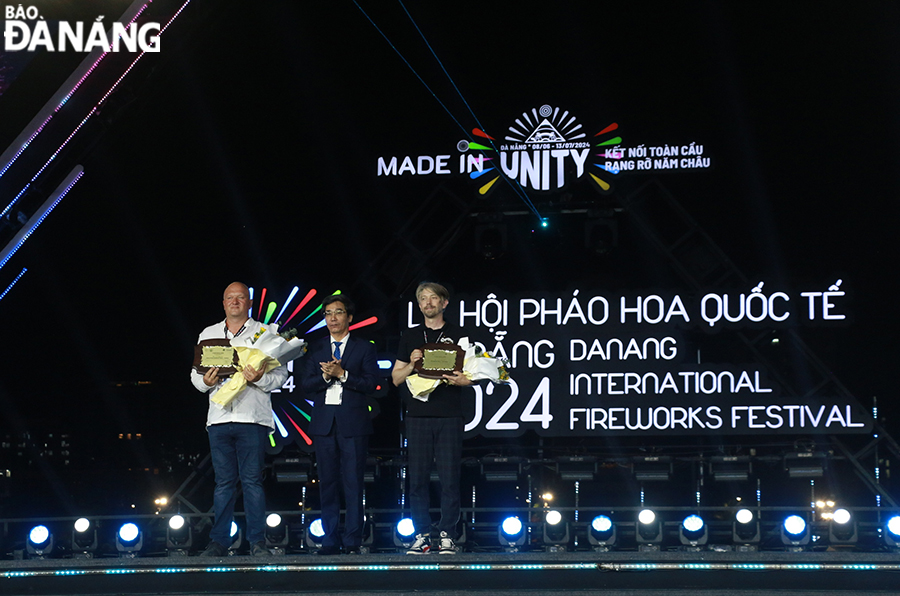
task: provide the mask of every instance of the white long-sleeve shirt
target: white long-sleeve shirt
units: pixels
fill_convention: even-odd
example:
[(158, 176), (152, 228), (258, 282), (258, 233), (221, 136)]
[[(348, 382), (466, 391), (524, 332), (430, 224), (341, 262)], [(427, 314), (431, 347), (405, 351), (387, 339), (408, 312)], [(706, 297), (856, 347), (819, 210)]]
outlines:
[[(264, 374), (256, 383), (250, 383), (224, 408), (209, 400), (207, 426), (231, 422), (260, 424), (274, 430), (275, 426), (272, 411), (270, 393), (284, 384), (288, 375), (287, 367), (281, 366)], [(228, 331), (225, 320), (204, 329), (199, 336), (198, 341), (209, 339), (232, 339), (236, 335)], [(196, 389), (208, 394), (210, 399), (229, 378), (221, 378), (213, 388), (206, 385), (201, 374), (192, 369), (191, 380)], [(265, 325), (251, 318), (245, 324), (239, 335), (252, 335)]]

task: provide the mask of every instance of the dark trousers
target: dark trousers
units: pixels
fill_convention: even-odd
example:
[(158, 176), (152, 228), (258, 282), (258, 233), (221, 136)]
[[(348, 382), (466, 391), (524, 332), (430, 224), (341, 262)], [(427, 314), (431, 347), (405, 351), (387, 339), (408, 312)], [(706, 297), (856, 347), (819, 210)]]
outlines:
[(208, 426), (208, 432), (216, 484), (214, 495), (215, 521), (210, 533), (211, 539), (226, 547), (231, 545), (230, 529), (237, 495), (237, 481), (241, 482), (246, 523), (245, 536), (251, 544), (265, 540), (265, 499), (262, 481), (265, 458), (265, 444), (269, 431), (267, 427), (258, 424), (225, 423)]
[(436, 466), (441, 488), (440, 499), (441, 517), (438, 526), (439, 531), (447, 532), (451, 537), (456, 538), (456, 526), (460, 517), (460, 475), (464, 422), (460, 417), (449, 418), (407, 417), (405, 421), (408, 453), (408, 466), (410, 485), (410, 502), (413, 520), (417, 533), (429, 534), (431, 523), (430, 508), (430, 479), (432, 464)]
[[(364, 520), (363, 505), (364, 475), (369, 439), (368, 435), (349, 437), (340, 436), (334, 423), (328, 435), (318, 435), (313, 438), (318, 472), (323, 529), (325, 534), (322, 542), (323, 546), (338, 546), (342, 543), (345, 548), (358, 548), (361, 543)], [(338, 539), (337, 531), (340, 515), (340, 496), (342, 488), (346, 505), (344, 530), (342, 540)]]

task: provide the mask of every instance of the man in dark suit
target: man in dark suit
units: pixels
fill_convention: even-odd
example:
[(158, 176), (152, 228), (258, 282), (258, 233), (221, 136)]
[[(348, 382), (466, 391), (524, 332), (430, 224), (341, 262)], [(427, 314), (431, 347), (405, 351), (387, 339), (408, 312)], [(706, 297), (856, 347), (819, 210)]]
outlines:
[[(337, 294), (328, 297), (321, 303), (330, 337), (315, 344), (308, 354), (302, 385), (307, 397), (313, 399), (314, 406), (308, 432), (313, 436), (319, 480), (323, 527), (325, 534), (318, 555), (340, 554), (342, 542), (345, 553), (359, 553), (363, 528), (363, 502), (364, 474), (369, 436), (374, 432), (365, 395), (375, 392), (377, 381), (377, 359), (374, 345), (349, 333), (355, 307), (353, 301), (345, 295)], [(341, 487), (347, 504), (343, 536), (339, 539), (337, 529), (339, 521)]]

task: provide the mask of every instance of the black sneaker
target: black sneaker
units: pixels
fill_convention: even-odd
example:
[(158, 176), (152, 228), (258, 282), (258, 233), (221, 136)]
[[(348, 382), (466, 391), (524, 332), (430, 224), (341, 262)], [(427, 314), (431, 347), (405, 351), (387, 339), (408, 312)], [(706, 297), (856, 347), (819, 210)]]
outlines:
[(430, 535), (417, 534), (414, 542), (407, 551), (406, 554), (421, 555), (428, 554), (431, 549)]
[(271, 556), (272, 554), (266, 547), (264, 542), (260, 541), (251, 545), (250, 554), (253, 556)]
[(227, 547), (224, 546), (215, 541), (211, 541), (204, 551), (200, 552), (200, 556), (211, 557), (224, 557), (227, 553)]

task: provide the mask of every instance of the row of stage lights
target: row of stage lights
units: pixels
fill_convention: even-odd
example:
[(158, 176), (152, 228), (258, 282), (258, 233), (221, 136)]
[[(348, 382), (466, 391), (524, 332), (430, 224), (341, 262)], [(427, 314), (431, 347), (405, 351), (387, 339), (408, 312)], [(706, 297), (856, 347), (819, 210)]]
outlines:
[[(557, 510), (543, 510), (543, 522), (527, 523), (517, 516), (508, 516), (496, 527), (498, 546), (509, 553), (537, 546), (548, 551), (565, 551), (572, 542), (572, 526)], [(666, 538), (663, 521), (651, 508), (639, 511), (636, 521), (621, 519), (617, 522), (609, 515), (594, 516), (587, 528), (587, 539), (591, 549), (602, 552), (622, 547), (622, 534), (632, 535), (639, 551), (658, 551)], [(97, 528), (87, 518), (80, 518), (72, 526), (70, 549), (64, 548), (46, 525), (37, 525), (28, 531), (25, 553), (30, 558), (44, 558), (69, 554), (77, 558), (89, 558), (95, 555), (99, 545)], [(763, 541), (763, 533), (758, 515), (749, 509), (740, 509), (735, 513), (731, 526), (731, 542), (736, 551), (755, 551)], [(787, 550), (805, 550), (816, 537), (804, 516), (794, 514), (786, 516), (780, 525), (780, 543)], [(173, 515), (167, 519), (166, 538), (166, 553), (171, 556), (187, 556), (194, 547), (192, 526), (183, 515)], [(678, 527), (679, 545), (686, 550), (701, 550), (707, 546), (709, 539), (709, 525), (700, 515), (690, 514), (683, 518)], [(828, 545), (856, 545), (858, 538), (858, 526), (848, 509), (836, 509), (828, 523)], [(144, 533), (134, 522), (122, 524), (115, 534), (116, 551), (119, 557), (136, 557), (145, 549)], [(286, 554), (291, 536), (288, 523), (276, 512), (266, 518), (266, 546), (274, 554)], [(416, 537), (412, 519), (404, 518), (393, 527), (393, 549), (402, 551), (409, 547)], [(886, 547), (900, 552), (900, 515), (893, 515), (878, 530)], [(320, 548), (324, 534), (321, 519), (316, 518), (304, 528), (301, 550), (311, 551)], [(229, 554), (236, 554), (243, 542), (242, 530), (233, 521)], [(367, 552), (374, 547), (375, 533), (371, 524), (367, 524), (363, 547)], [(389, 545), (378, 545), (380, 550), (390, 550)], [(535, 539), (531, 539), (532, 532), (537, 532)], [(465, 534), (459, 542), (465, 544)]]
[[(735, 551), (756, 551), (764, 540), (760, 520), (753, 511), (747, 508), (736, 511), (731, 526), (731, 541)], [(643, 509), (638, 513), (637, 522), (634, 526), (634, 537), (639, 550), (651, 551), (659, 549), (665, 538), (663, 525), (657, 514), (651, 509)], [(803, 516), (793, 514), (784, 518), (779, 528), (780, 542), (788, 550), (802, 551), (815, 538), (807, 521)], [(610, 516), (600, 514), (594, 517), (589, 524), (587, 534), (588, 542), (594, 551), (610, 551), (619, 544), (617, 525)], [(678, 527), (678, 538), (681, 547), (686, 550), (700, 550), (706, 546), (709, 540), (709, 526), (699, 514), (690, 514), (683, 518)], [(850, 512), (845, 509), (836, 509), (828, 522), (828, 545), (855, 545), (858, 540), (858, 527)], [(547, 551), (568, 544), (570, 540), (569, 528), (559, 512), (551, 510), (546, 513), (543, 528), (542, 544)], [(502, 546), (511, 551), (516, 551), (525, 544), (526, 526), (518, 517), (512, 516), (503, 520), (498, 529), (498, 537)], [(900, 515), (892, 515), (880, 530), (885, 546), (893, 550), (900, 550)]]
[[(184, 516), (177, 514), (168, 518), (166, 530), (166, 551), (168, 555), (178, 555), (187, 556), (194, 545), (193, 538), (194, 534), (192, 526)], [(86, 518), (80, 518), (73, 523), (70, 543), (72, 556), (78, 558), (92, 558), (100, 546), (97, 527)], [(30, 529), (26, 538), (25, 552), (29, 558), (45, 558), (66, 552), (46, 525), (37, 525)], [(132, 558), (138, 556), (144, 548), (144, 532), (134, 523), (128, 522), (121, 525), (115, 533), (115, 545), (119, 557)], [(273, 513), (266, 518), (266, 545), (277, 553), (279, 548), (284, 549), (288, 543), (288, 527), (279, 514)], [(230, 532), (232, 543), (228, 548), (232, 554), (241, 547), (243, 540), (243, 533), (236, 522), (232, 522)]]

